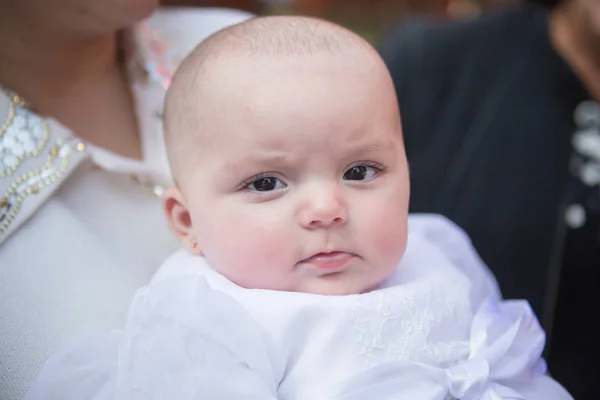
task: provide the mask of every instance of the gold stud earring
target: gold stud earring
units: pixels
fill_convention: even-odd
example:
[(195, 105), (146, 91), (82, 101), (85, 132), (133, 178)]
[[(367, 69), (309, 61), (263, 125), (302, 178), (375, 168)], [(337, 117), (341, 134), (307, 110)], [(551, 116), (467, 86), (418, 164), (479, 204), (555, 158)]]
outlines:
[(193, 238), (190, 241), (191, 246), (194, 250), (198, 245), (197, 239)]

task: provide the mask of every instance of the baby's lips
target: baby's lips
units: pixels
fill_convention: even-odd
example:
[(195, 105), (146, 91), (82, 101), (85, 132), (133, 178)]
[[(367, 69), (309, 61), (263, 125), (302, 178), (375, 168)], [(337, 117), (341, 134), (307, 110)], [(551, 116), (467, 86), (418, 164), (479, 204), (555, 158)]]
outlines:
[(351, 260), (355, 258), (355, 255), (347, 252), (337, 251), (331, 252), (324, 252), (318, 253), (302, 261), (300, 263), (320, 270), (339, 270), (344, 268)]

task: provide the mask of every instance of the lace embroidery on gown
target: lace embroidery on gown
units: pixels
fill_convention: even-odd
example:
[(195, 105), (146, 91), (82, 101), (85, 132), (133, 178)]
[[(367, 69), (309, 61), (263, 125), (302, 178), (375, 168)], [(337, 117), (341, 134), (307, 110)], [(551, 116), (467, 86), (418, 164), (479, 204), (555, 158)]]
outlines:
[[(456, 351), (456, 340), (468, 337), (468, 328), (472, 315), (467, 296), (456, 290), (449, 290), (450, 285), (437, 282), (436, 286), (424, 285), (414, 285), (413, 290), (392, 292), (385, 290), (374, 292), (366, 300), (364, 296), (354, 296), (349, 299), (348, 308), (358, 339), (360, 354), (364, 356), (369, 366), (396, 361), (410, 361), (421, 362), (433, 365), (445, 365)], [(454, 285), (464, 289), (463, 285)]]

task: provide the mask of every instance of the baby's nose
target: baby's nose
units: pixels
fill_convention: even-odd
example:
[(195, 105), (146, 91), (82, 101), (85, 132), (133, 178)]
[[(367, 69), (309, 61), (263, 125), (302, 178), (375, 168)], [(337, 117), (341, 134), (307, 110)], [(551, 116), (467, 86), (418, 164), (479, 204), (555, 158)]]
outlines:
[(319, 229), (342, 225), (346, 223), (348, 216), (347, 205), (342, 193), (334, 189), (328, 189), (317, 192), (313, 192), (308, 201), (301, 214), (301, 223), (305, 229)]

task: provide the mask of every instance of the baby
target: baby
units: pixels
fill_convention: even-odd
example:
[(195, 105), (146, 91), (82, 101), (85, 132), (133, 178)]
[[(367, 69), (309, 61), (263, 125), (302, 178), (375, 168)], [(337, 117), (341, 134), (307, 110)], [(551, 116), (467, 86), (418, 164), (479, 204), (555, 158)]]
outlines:
[(430, 400), (461, 399), (570, 399), (571, 395), (545, 374), (545, 364), (540, 357), (545, 336), (526, 302), (501, 302), (494, 279), (474, 252), (467, 237), (450, 222), (438, 216), (408, 216), (409, 180), (397, 102), (390, 76), (376, 52), (360, 37), (332, 23), (301, 17), (270, 17), (254, 19), (224, 30), (204, 41), (180, 66), (167, 95), (165, 113), (166, 144), (176, 186), (165, 193), (163, 206), (171, 227), (187, 249), (174, 254), (161, 267), (151, 283), (135, 295), (124, 331), (92, 336), (66, 345), (47, 364), (25, 399), (141, 399), (332, 399), (355, 400), (417, 399)]

